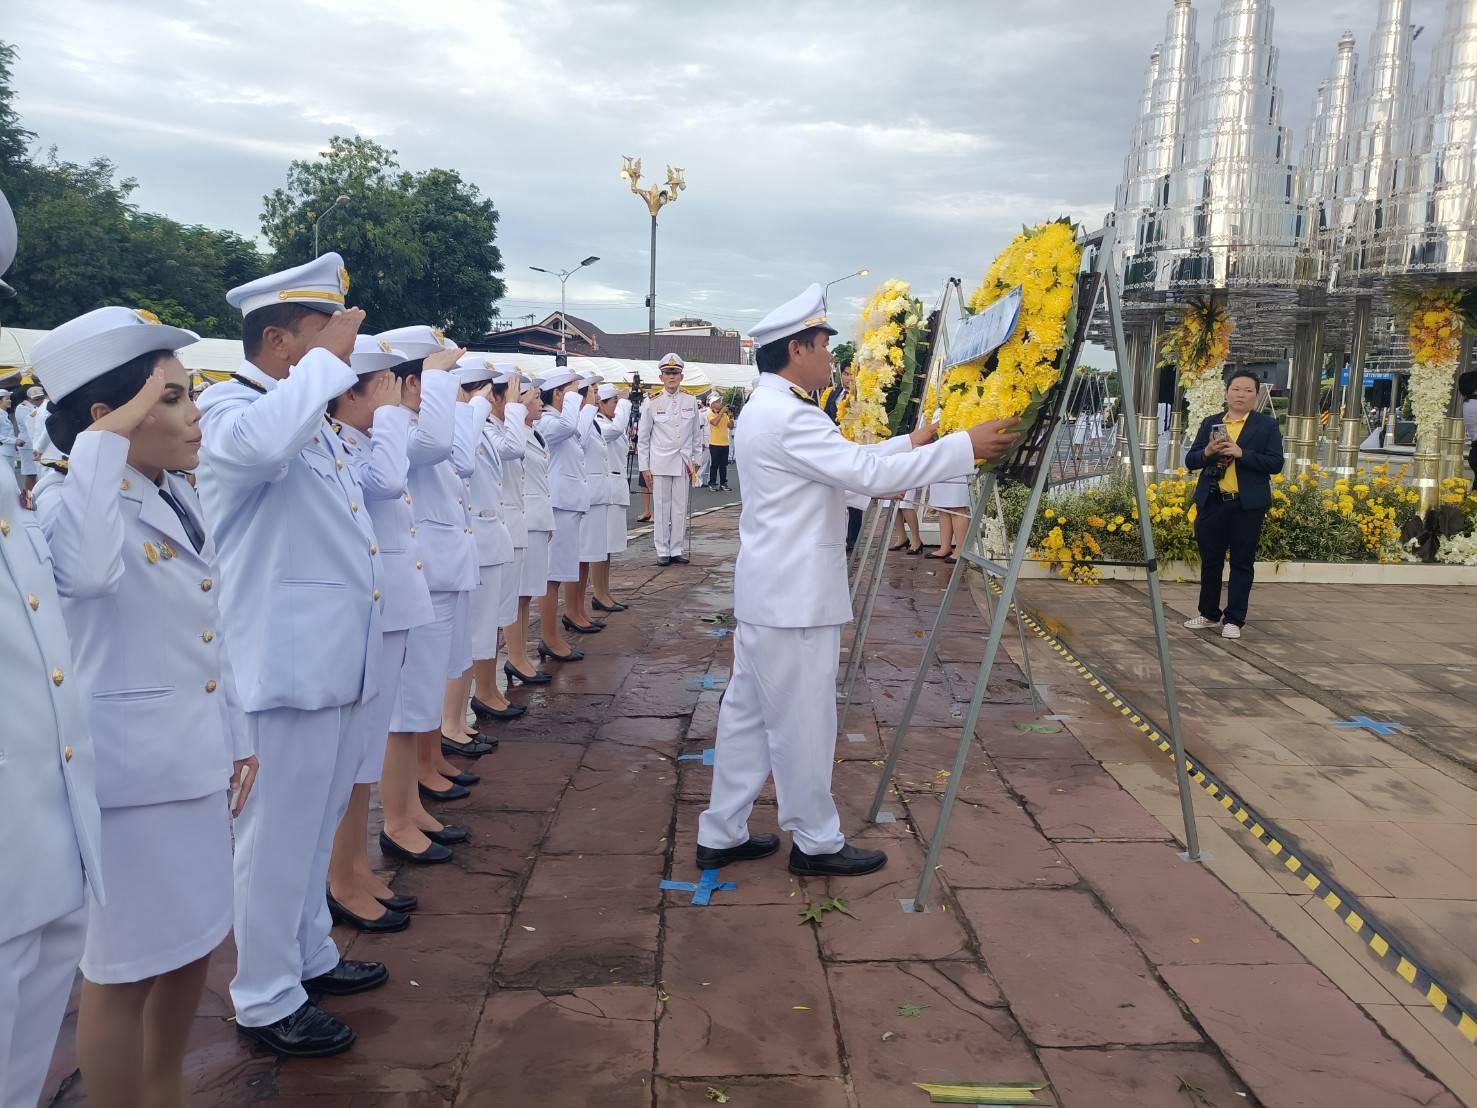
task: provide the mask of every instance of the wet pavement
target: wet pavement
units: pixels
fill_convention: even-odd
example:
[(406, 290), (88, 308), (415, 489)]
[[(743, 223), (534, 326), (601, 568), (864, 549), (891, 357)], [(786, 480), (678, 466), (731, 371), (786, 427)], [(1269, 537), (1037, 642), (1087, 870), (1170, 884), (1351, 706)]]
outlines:
[[(886, 869), (852, 880), (794, 879), (779, 856), (725, 868), (707, 907), (661, 881), (700, 883), (692, 852), (711, 773), (701, 753), (711, 747), (733, 640), (711, 618), (730, 611), (737, 511), (697, 517), (691, 565), (656, 569), (648, 540), (634, 543), (613, 574), (616, 592), (634, 606), (583, 643), (588, 659), (560, 668), (551, 686), (517, 692), (529, 715), (495, 730), (503, 746), (476, 765), (484, 781), (444, 813), (474, 833), (450, 865), (393, 871), (395, 888), (422, 899), (409, 932), (379, 937), (340, 933), (348, 957), (385, 960), (393, 980), (370, 994), (324, 1002), (360, 1033), (354, 1049), (332, 1060), (280, 1062), (241, 1046), (229, 1021), (230, 946), (217, 953), (187, 1060), (192, 1105), (670, 1107), (728, 1103), (740, 1108), (897, 1108), (929, 1102), (914, 1082), (1048, 1082), (1042, 1102), (1064, 1108), (1229, 1106), (1456, 1107), (1462, 1102), (1390, 1038), (1339, 976), (1310, 964), (1295, 935), (1264, 919), (1220, 872), (1181, 862), (1153, 790), (1140, 802), (1101, 763), (1147, 764), (1152, 748), (1121, 719), (1104, 716), (1043, 659), (1036, 670), (1049, 706), (1038, 711), (1019, 670), (1004, 662), (990, 687), (928, 913), (906, 913), (940, 805), (982, 641), (982, 619), (966, 597), (956, 605), (887, 804), (895, 823), (865, 824), (889, 727), (898, 718), (943, 586), (933, 563), (893, 556), (866, 651), (867, 677), (835, 755), (834, 788), (848, 835), (890, 853)], [(48, 1092), (57, 1104), (84, 1104), (68, 1018)], [(771, 787), (754, 812), (754, 832), (777, 830)], [(834, 897), (848, 908), (805, 923), (801, 911)]]

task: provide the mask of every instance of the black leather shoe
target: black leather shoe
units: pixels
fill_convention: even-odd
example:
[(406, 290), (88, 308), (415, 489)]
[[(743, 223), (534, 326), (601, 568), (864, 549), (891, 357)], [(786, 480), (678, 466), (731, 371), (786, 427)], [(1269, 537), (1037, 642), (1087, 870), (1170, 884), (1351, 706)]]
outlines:
[(274, 1023), (260, 1027), (247, 1027), (237, 1023), (236, 1028), (239, 1035), (275, 1054), (285, 1057), (322, 1057), (341, 1053), (352, 1045), (356, 1037), (351, 1028), (311, 1002), (305, 1001), (296, 1011)]
[(435, 791), (418, 782), (419, 794), (422, 800), (447, 801), (462, 799), (470, 795), (470, 790), (464, 786), (452, 784), (442, 791)]
[(541, 659), (546, 658), (563, 662), (582, 660), (585, 656), (581, 650), (571, 648), (568, 654), (561, 655), (555, 652), (541, 640), (538, 647), (538, 653)]
[(480, 719), (492, 719), (507, 720), (517, 718), (526, 713), (527, 709), (524, 705), (510, 703), (506, 708), (499, 709), (491, 707), (474, 696), (471, 700), (471, 707), (475, 715)]
[(513, 666), (511, 662), (505, 662), (503, 669), (507, 677), (510, 688), (520, 682), (526, 685), (537, 685), (548, 684), (553, 680), (551, 675), (536, 669), (533, 675), (526, 675)]
[(443, 734), (441, 738), (441, 747), (443, 755), (473, 758), (478, 758), (495, 750), (498, 744), (497, 740), (483, 738), (479, 737), (460, 742), (455, 741)]
[(382, 905), (391, 910), (403, 913), (412, 913), (418, 906), (418, 897), (408, 894), (396, 894), (386, 898), (376, 898)]
[(332, 918), (335, 923), (348, 926), (367, 933), (387, 933), (403, 931), (409, 926), (410, 918), (407, 914), (387, 908), (382, 915), (373, 919), (358, 916), (336, 900), (330, 892), (327, 896), (327, 903)]
[(759, 859), (772, 855), (779, 849), (780, 841), (779, 836), (774, 834), (750, 835), (746, 842), (730, 848), (710, 848), (699, 845), (696, 850), (696, 862), (700, 869), (716, 869), (738, 861)]
[(625, 611), (629, 609), (629, 605), (620, 602), (616, 602), (611, 605), (606, 605), (597, 598), (592, 597), (591, 602), (593, 608), (598, 611), (609, 613), (617, 613)]
[(385, 965), (379, 962), (359, 961), (341, 959), (336, 967), (327, 973), (302, 981), (303, 987), (311, 993), (335, 996), (349, 996), (377, 988), (388, 982), (389, 974)]
[(678, 564), (684, 564), (682, 565), (690, 564), (689, 559), (685, 554), (680, 554), (672, 556), (671, 561)]
[(450, 846), (455, 844), (469, 841), (470, 833), (467, 828), (451, 825), (443, 825), (441, 830), (424, 832), (433, 842), (445, 846)]
[(656, 561), (657, 566), (662, 567), (670, 566), (673, 560), (670, 556), (660, 556)]
[(603, 629), (603, 625), (592, 622), (591, 624), (582, 625), (576, 622), (567, 615), (562, 615), (561, 620), (562, 626), (567, 630), (582, 634), (593, 634)]
[(887, 860), (886, 854), (878, 850), (863, 850), (847, 843), (839, 852), (823, 855), (806, 855), (796, 846), (792, 846), (789, 862), (789, 872), (802, 876), (835, 876), (839, 877), (864, 875), (882, 868)]
[(481, 779), (480, 774), (473, 772), (461, 772), (450, 776), (447, 778), (455, 784), (468, 787), (479, 783)]
[(453, 856), (452, 851), (440, 844), (431, 842), (425, 850), (418, 852), (412, 851), (397, 844), (382, 830), (379, 836), (379, 843), (382, 855), (420, 864), (435, 864), (449, 862)]

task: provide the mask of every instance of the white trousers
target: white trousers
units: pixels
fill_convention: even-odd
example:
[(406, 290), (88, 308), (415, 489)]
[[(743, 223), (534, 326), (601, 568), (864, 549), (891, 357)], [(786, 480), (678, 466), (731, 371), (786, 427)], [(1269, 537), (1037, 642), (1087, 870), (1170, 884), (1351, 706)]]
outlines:
[(235, 938), (238, 951), (237, 972), (230, 989), (239, 1025), (264, 1026), (291, 1014), (307, 999), (301, 981), (333, 970), (341, 957), (331, 937), (325, 888), (333, 837), (348, 802), (362, 753), (361, 705), (314, 710), (272, 709), (247, 714), (247, 727), (261, 767), (250, 798), (236, 824), (235, 887)]
[(733, 671), (720, 707), (710, 805), (699, 819), (698, 844), (720, 850), (747, 842), (749, 814), (768, 776), (774, 777), (780, 825), (804, 854), (836, 853), (845, 843), (831, 789), (837, 727), (835, 689), (839, 659), (840, 625), (806, 628), (777, 628), (739, 622), (735, 636)]
[(0, 943), (0, 1108), (37, 1108), (84, 945), (88, 909), (84, 906), (34, 929)]
[(677, 477), (652, 474), (653, 487), (654, 521), (653, 537), (656, 555), (668, 557), (685, 553), (688, 502), (691, 489), (690, 481), (685, 474)]

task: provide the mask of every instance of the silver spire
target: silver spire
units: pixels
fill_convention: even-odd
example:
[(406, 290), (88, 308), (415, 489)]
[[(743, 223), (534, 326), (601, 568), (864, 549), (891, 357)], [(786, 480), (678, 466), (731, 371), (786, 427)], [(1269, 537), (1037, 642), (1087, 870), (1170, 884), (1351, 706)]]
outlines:
[(1348, 138), (1357, 92), (1357, 58), (1353, 33), (1346, 31), (1338, 42), (1330, 75), (1320, 85), (1307, 136), (1298, 165), (1298, 203), (1301, 213), (1301, 241), (1317, 266), (1319, 283), (1326, 281), (1330, 270), (1332, 250), (1340, 240), (1342, 217), (1339, 202), (1338, 178), (1344, 146)]

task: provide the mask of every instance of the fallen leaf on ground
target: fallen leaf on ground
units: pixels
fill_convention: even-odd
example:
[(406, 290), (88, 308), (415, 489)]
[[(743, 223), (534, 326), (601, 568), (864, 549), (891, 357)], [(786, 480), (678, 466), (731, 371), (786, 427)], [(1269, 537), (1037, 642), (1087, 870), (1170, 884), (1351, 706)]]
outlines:
[(822, 903), (821, 908), (826, 911), (837, 911), (851, 918), (856, 919), (858, 918), (844, 903), (839, 897), (834, 897)]
[(911, 1003), (906, 1003), (898, 1006), (897, 1011), (897, 1015), (903, 1017), (914, 1018), (919, 1016), (924, 1006)]
[(807, 922), (811, 922), (820, 925), (822, 921), (824, 910), (823, 906), (819, 905), (810, 905), (803, 909), (800, 913), (801, 918), (800, 922), (802, 925)]
[(706, 1090), (706, 1098), (717, 1103), (727, 1103), (731, 1100), (725, 1089), (709, 1086)]

